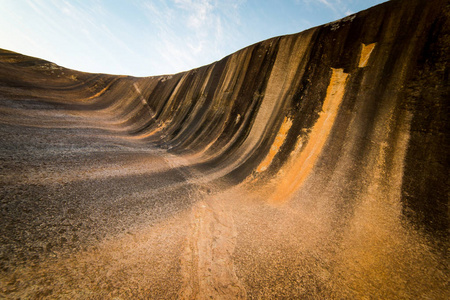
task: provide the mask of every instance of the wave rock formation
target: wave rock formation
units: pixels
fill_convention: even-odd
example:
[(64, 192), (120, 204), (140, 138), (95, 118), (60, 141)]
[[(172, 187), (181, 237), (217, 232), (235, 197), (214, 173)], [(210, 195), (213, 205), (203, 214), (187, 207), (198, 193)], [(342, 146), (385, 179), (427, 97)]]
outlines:
[(450, 37), (449, 4), (444, 0), (394, 0), (346, 18), (293, 35), (273, 38), (250, 46), (209, 65), (175, 75), (140, 78), (78, 72), (41, 60), (4, 50), (0, 50), (0, 298), (13, 299), (427, 299), (450, 299), (448, 287), (449, 171), (449, 69)]

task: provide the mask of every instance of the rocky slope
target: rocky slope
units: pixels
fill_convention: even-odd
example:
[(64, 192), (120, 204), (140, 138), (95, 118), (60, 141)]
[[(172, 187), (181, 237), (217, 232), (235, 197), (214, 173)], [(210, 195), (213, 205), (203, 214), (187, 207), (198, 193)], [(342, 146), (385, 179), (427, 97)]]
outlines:
[(394, 0), (346, 18), (293, 35), (273, 38), (247, 47), (210, 65), (174, 75), (141, 78), (76, 72), (45, 61), (4, 50), (0, 51), (0, 206), (0, 295), (5, 298), (67, 298), (71, 299), (138, 298), (229, 299), (260, 298), (415, 298), (448, 299), (448, 232), (449, 60), (450, 41), (449, 6), (448, 1)]

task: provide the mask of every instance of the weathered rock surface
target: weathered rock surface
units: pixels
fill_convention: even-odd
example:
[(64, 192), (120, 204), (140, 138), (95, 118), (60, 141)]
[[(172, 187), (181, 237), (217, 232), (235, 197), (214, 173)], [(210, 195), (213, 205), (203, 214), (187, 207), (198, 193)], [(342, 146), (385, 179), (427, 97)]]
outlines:
[(246, 299), (450, 299), (448, 284), (449, 175), (449, 75), (450, 29), (448, 0), (394, 0), (351, 16), (298, 34), (273, 38), (250, 46), (208, 66), (173, 75), (142, 78), (76, 72), (51, 63), (4, 50), (0, 52), (0, 298), (22, 299)]

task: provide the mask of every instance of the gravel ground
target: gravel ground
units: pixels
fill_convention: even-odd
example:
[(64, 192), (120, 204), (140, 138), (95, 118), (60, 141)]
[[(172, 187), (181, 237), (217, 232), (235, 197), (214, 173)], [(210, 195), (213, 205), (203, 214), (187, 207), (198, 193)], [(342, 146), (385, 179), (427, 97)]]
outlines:
[[(122, 136), (101, 127), (101, 123), (96, 124), (80, 121), (80, 116), (50, 105), (29, 100), (18, 103), (11, 101), (2, 101), (3, 117), (0, 127), (0, 270), (3, 279), (13, 277), (2, 289), (5, 297), (39, 297), (46, 294), (35, 286), (43, 286), (30, 278), (42, 278), (18, 271), (31, 267), (42, 268), (50, 261), (58, 261), (73, 258), (76, 253), (94, 251), (109, 241), (114, 241), (160, 224), (189, 208), (192, 202), (199, 198), (199, 188), (186, 181), (188, 173), (186, 168), (176, 168), (161, 155), (161, 151), (148, 146), (129, 142)], [(177, 250), (184, 237), (180, 235), (175, 242), (165, 238), (166, 247)], [(25, 113), (36, 112), (26, 120), (20, 118), (21, 112)], [(18, 272), (21, 278), (22, 286), (14, 279)], [(5, 114), (5, 108), (12, 109), (9, 114)], [(167, 295), (167, 287), (164, 292), (157, 294)]]

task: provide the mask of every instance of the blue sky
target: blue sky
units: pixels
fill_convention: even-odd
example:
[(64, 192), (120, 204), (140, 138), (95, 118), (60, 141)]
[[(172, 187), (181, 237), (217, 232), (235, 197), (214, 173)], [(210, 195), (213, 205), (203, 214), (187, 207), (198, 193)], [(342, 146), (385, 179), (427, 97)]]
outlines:
[(0, 0), (0, 48), (6, 49), (49, 60), (65, 67), (83, 71), (142, 76), (169, 74), (180, 72), (208, 64), (251, 44), (276, 36), (299, 32), (312, 27), (333, 21), (383, 2), (384, 0), (165, 0)]

